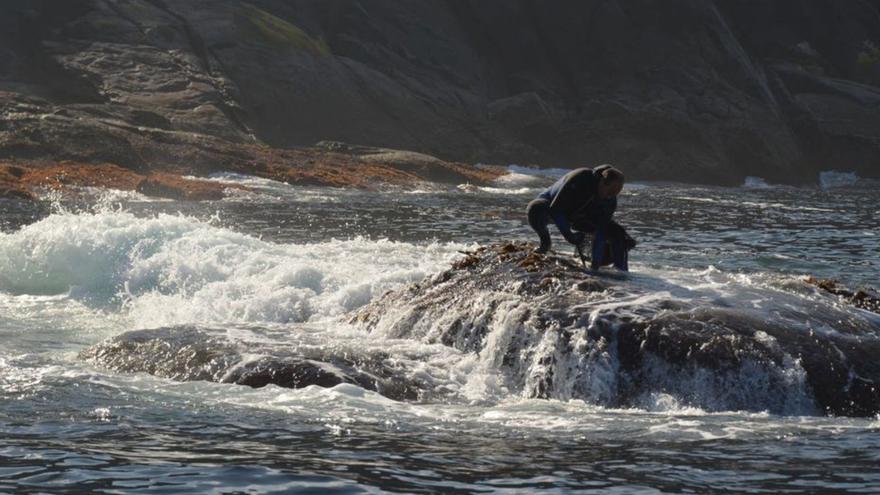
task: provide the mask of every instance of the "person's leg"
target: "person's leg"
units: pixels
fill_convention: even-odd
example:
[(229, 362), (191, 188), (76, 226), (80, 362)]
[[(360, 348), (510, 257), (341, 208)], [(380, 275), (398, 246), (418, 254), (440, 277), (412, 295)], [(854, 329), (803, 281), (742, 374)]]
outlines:
[(628, 271), (628, 247), (626, 241), (627, 236), (625, 230), (618, 223), (611, 221), (607, 228), (607, 237), (611, 244), (614, 266), (619, 270), (624, 271)]
[(550, 203), (547, 199), (538, 198), (529, 203), (527, 207), (527, 214), (528, 222), (531, 228), (539, 235), (540, 245), (537, 251), (541, 253), (545, 253), (550, 249), (551, 241), (547, 225), (549, 220), (549, 209)]

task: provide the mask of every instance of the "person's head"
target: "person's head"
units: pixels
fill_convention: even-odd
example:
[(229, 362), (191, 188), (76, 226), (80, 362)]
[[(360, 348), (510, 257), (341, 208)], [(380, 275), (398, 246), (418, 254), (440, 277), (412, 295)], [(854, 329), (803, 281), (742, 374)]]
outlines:
[(624, 174), (619, 170), (613, 167), (608, 167), (600, 172), (600, 180), (598, 186), (598, 196), (602, 199), (607, 199), (615, 197), (621, 193), (625, 180)]

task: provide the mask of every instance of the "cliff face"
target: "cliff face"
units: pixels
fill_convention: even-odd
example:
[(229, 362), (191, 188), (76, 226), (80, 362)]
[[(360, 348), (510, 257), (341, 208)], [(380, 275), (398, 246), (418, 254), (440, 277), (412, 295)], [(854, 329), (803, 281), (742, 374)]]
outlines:
[(0, 158), (101, 160), (136, 168), (173, 165), (185, 161), (206, 166), (236, 158), (214, 150), (230, 143), (293, 147), (326, 140), (417, 150), (453, 160), (578, 165), (614, 162), (635, 178), (737, 183), (747, 174), (784, 182), (815, 182), (816, 172), (835, 168), (878, 177), (880, 165), (880, 0), (595, 0), (462, 0), (398, 1), (255, 0), (250, 3), (225, 0), (42, 0), (7, 0), (0, 10)]

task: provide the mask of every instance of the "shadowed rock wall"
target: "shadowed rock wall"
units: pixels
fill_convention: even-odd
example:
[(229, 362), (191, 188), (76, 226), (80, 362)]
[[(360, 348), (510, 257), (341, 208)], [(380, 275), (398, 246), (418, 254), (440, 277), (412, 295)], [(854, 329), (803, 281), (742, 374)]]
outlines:
[(0, 157), (94, 159), (140, 168), (182, 159), (158, 144), (191, 140), (193, 132), (235, 143), (257, 142), (280, 148), (331, 140), (422, 151), (450, 160), (578, 165), (613, 161), (637, 179), (666, 179), (735, 184), (750, 174), (781, 182), (815, 182), (818, 170), (853, 170), (864, 176), (880, 177), (880, 3), (875, 0), (671, 0), (556, 0), (337, 1), (123, 0), (9, 1), (0, 6)]

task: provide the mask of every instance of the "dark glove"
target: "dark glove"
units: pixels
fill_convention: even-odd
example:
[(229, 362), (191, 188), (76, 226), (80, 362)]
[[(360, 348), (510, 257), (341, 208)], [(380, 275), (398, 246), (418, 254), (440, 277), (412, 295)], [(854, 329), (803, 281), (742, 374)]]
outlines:
[(633, 238), (627, 235), (624, 241), (625, 248), (628, 250), (634, 249), (636, 247), (637, 243)]

